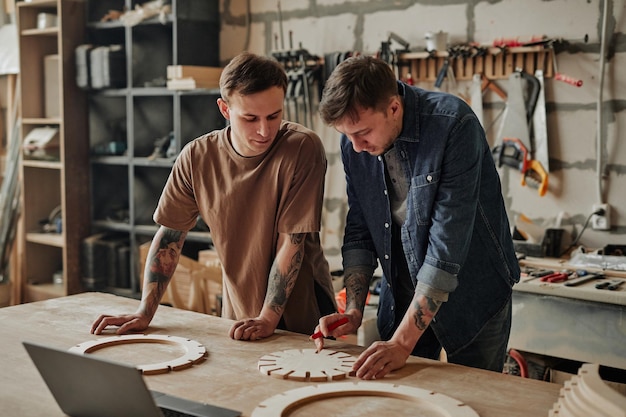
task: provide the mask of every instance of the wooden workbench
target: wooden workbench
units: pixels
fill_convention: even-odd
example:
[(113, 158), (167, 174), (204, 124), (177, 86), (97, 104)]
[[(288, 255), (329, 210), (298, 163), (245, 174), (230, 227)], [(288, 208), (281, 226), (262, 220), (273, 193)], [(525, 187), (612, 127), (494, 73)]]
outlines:
[[(624, 317), (626, 313), (626, 284), (614, 291), (595, 289), (595, 281), (572, 287), (566, 286), (562, 283), (548, 283), (524, 275), (518, 284), (513, 287), (513, 317), (509, 347), (528, 352), (582, 362), (594, 363), (626, 371), (626, 357), (623, 350), (626, 345), (626, 332), (624, 326)], [(521, 267), (542, 268), (556, 271), (567, 270), (577, 270), (576, 266), (568, 264), (567, 260), (550, 258), (530, 258), (520, 261)], [(604, 273), (608, 279), (626, 279), (626, 272), (591, 268), (583, 268), (592, 273)]]
[[(280, 393), (308, 385), (331, 384), (336, 382), (310, 383), (280, 379), (261, 374), (257, 369), (258, 358), (269, 353), (290, 349), (312, 348), (312, 344), (306, 335), (284, 332), (280, 332), (265, 340), (254, 342), (234, 341), (227, 334), (232, 322), (221, 318), (162, 306), (158, 310), (148, 333), (185, 337), (198, 341), (205, 346), (209, 354), (205, 361), (183, 370), (144, 377), (150, 388), (198, 401), (206, 402), (242, 411), (244, 416), (249, 416), (259, 403)], [(3, 308), (0, 311), (0, 416), (63, 416), (20, 342), (26, 340), (64, 349), (94, 339), (110, 337), (112, 333), (95, 337), (89, 333), (91, 323), (101, 313), (115, 314), (135, 312), (138, 300), (100, 293), (86, 293), (77, 295)], [(412, 357), (404, 368), (376, 382), (413, 386), (447, 395), (468, 404), (482, 417), (527, 417), (548, 416), (548, 411), (557, 400), (560, 385)], [(313, 415), (346, 415), (346, 410), (336, 407), (355, 407), (349, 415), (366, 415), (359, 412), (368, 411), (367, 415), (385, 415), (379, 412), (362, 409), (360, 402), (319, 401), (295, 413), (299, 415), (307, 410)], [(110, 349), (109, 355), (115, 351), (122, 362), (146, 361), (146, 344), (140, 349), (130, 345), (120, 345), (92, 353), (96, 355)], [(326, 347), (356, 356), (365, 348), (338, 341), (327, 341)], [(347, 378), (356, 382), (356, 378)]]

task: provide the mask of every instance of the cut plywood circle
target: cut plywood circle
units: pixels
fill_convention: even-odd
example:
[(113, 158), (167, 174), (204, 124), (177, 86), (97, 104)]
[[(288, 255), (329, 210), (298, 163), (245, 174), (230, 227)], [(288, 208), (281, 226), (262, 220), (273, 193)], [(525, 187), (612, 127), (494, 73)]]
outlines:
[(72, 352), (83, 354), (91, 353), (97, 350), (107, 347), (126, 344), (143, 343), (154, 343), (179, 346), (184, 352), (183, 355), (172, 360), (150, 364), (143, 364), (135, 366), (145, 375), (166, 373), (172, 370), (176, 371), (187, 368), (202, 361), (206, 358), (207, 354), (206, 348), (198, 342), (193, 340), (175, 336), (138, 334), (136, 335), (123, 335), (94, 340), (79, 344), (69, 349)]
[[(414, 387), (377, 382), (358, 381), (360, 382), (343, 382), (304, 387), (288, 391), (270, 398), (259, 404), (252, 413), (251, 417), (286, 417), (296, 413), (299, 409), (317, 401), (341, 397), (370, 397), (387, 398), (398, 401), (402, 400), (410, 402), (410, 415), (414, 415), (433, 417), (479, 417), (478, 413), (468, 405), (446, 395)], [(343, 415), (344, 410), (340, 410), (338, 415)], [(357, 412), (364, 412), (362, 408)]]
[(291, 349), (289, 350), (275, 352), (264, 356), (258, 361), (258, 368), (261, 373), (278, 378), (302, 381), (306, 381), (319, 382), (342, 379), (353, 374), (352, 367), (357, 358), (342, 352), (324, 349), (317, 353), (315, 349)]

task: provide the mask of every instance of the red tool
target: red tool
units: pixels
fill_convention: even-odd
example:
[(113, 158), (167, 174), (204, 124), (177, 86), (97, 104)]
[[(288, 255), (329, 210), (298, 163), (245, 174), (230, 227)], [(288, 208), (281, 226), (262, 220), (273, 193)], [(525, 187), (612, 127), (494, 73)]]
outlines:
[[(329, 330), (334, 330), (340, 326), (344, 324), (348, 323), (349, 320), (348, 317), (343, 317), (337, 321), (334, 322), (328, 326)], [(311, 336), (310, 339), (316, 339), (324, 336), (321, 331), (318, 331)]]
[(556, 58), (556, 54), (555, 50), (553, 46), (551, 46), (551, 50), (553, 62), (554, 72), (554, 80), (562, 81), (574, 86), (579, 87), (583, 86), (583, 81), (580, 79), (576, 79), (567, 75), (558, 72), (558, 70)]
[(556, 283), (563, 282), (568, 280), (569, 276), (567, 273), (566, 273), (559, 272), (544, 276), (540, 278), (540, 281), (552, 283)]

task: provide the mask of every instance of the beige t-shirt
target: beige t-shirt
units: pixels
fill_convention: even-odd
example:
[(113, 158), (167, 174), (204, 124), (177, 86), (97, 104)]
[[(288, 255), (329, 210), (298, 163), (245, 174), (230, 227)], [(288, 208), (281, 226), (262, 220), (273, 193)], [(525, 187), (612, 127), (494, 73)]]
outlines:
[(233, 319), (257, 317), (264, 303), (270, 270), (274, 260), (278, 233), (308, 233), (305, 244), (305, 253), (300, 273), (283, 315), (283, 319), (288, 330), (303, 333), (312, 333), (321, 315), (314, 292), (314, 281), (318, 282), (332, 300), (334, 299), (328, 264), (323, 254), (319, 239), (326, 159), (322, 142), (315, 133), (299, 125), (283, 121), (275, 141), (265, 154), (254, 157), (243, 157), (236, 153), (229, 140), (230, 127), (204, 135), (185, 146), (178, 157), (166, 184), (153, 217), (155, 222), (168, 228), (187, 231), (194, 227), (198, 214), (206, 222), (223, 266), (223, 317)]

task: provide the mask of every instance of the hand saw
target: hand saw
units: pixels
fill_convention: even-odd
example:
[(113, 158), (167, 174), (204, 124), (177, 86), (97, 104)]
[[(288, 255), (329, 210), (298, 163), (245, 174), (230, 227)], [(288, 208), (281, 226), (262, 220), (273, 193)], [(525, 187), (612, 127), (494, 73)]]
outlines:
[[(516, 70), (509, 77), (509, 88), (504, 118), (497, 138), (502, 138), (502, 143), (494, 148), (493, 154), (498, 166), (506, 165), (520, 170), (522, 176), (521, 185), (529, 185), (538, 188), (540, 197), (546, 194), (548, 183), (548, 175), (541, 162), (533, 158), (534, 152), (530, 135), (530, 123), (534, 115), (537, 102), (542, 92), (540, 81), (535, 77), (520, 70)], [(527, 83), (532, 87), (526, 101), (524, 96), (525, 87)]]

